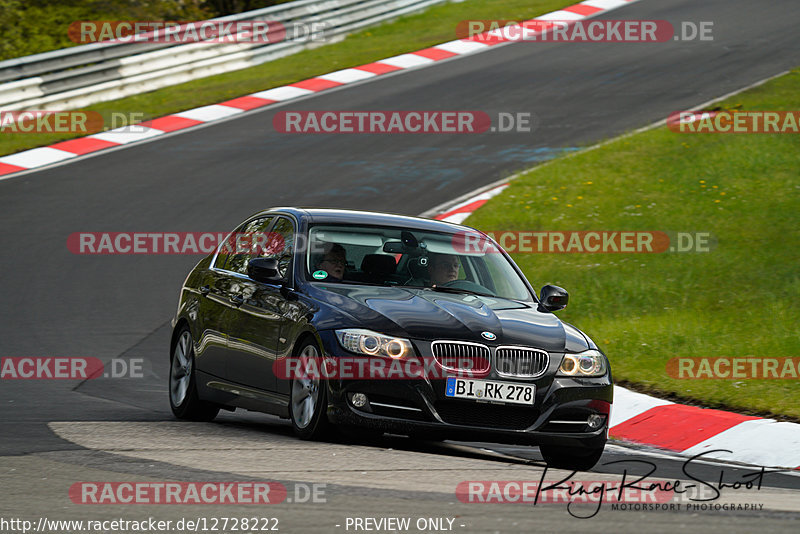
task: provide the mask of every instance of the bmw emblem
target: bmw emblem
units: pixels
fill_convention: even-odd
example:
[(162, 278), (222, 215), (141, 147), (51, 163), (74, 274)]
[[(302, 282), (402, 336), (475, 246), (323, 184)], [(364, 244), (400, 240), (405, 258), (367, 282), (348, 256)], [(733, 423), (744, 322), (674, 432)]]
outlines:
[(496, 340), (497, 336), (493, 333), (488, 331), (485, 331), (481, 333), (482, 337), (487, 340), (492, 341)]

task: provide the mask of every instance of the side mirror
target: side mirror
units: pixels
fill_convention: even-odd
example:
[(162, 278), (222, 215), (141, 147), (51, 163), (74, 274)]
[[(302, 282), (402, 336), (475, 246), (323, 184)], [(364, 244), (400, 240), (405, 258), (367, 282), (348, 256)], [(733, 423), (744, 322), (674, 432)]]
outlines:
[(567, 306), (569, 297), (567, 291), (560, 287), (552, 285), (544, 285), (540, 292), (540, 299), (539, 310), (541, 311), (552, 312), (563, 309)]
[(278, 260), (274, 258), (256, 258), (249, 260), (247, 267), (248, 276), (254, 280), (265, 283), (280, 283), (284, 280), (280, 277), (278, 269)]

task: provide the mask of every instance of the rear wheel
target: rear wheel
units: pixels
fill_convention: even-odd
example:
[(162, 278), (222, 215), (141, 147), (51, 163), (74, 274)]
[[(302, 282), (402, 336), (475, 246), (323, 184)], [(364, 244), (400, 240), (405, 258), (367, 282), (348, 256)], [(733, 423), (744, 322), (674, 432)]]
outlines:
[(188, 327), (184, 325), (179, 332), (171, 353), (169, 381), (170, 405), (173, 413), (177, 418), (195, 421), (212, 421), (219, 412), (219, 407), (199, 399), (196, 386), (194, 368), (194, 354), (192, 337)]
[[(327, 385), (317, 377), (307, 377), (292, 378), (290, 392), (290, 417), (295, 434), (302, 439), (311, 440), (318, 440), (327, 436), (332, 426), (327, 418)], [(296, 351), (301, 362), (300, 368), (309, 368), (302, 362), (306, 360), (320, 361), (320, 352), (314, 340), (308, 340)]]
[(548, 467), (576, 471), (585, 471), (594, 467), (601, 458), (604, 448), (604, 443), (601, 447), (588, 449), (584, 448), (552, 446), (540, 446), (540, 451)]

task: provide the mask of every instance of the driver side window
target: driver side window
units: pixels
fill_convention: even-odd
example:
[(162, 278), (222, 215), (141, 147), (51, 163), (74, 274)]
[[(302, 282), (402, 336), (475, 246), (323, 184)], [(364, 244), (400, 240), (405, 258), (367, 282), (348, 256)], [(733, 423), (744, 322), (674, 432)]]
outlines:
[(223, 250), (229, 250), (228, 259), (223, 268), (226, 270), (245, 275), (247, 274), (247, 262), (254, 257), (259, 256), (259, 251), (264, 249), (265, 243), (269, 234), (267, 231), (274, 217), (266, 217), (252, 220), (239, 227), (228, 239), (220, 252), (220, 258)]

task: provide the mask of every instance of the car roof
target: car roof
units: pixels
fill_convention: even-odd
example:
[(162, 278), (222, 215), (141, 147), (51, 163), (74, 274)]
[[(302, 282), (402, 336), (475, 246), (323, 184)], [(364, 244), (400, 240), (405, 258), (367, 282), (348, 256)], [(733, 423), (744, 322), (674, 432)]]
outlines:
[(455, 233), (473, 229), (462, 225), (430, 219), (386, 213), (354, 210), (318, 208), (277, 207), (262, 211), (259, 215), (274, 213), (284, 213), (294, 215), (297, 219), (316, 224), (320, 223), (337, 224), (354, 224), (392, 226), (418, 230)]

